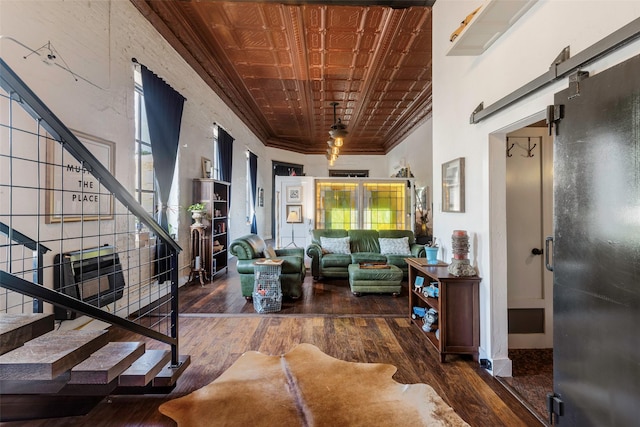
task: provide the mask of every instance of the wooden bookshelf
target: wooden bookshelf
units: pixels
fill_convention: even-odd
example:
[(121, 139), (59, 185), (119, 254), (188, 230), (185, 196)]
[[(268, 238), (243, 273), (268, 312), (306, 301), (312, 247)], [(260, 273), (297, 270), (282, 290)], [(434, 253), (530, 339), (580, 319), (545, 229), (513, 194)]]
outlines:
[[(419, 327), (428, 340), (436, 349), (440, 355), (441, 362), (444, 362), (447, 354), (471, 354), (477, 361), (480, 342), (479, 313), (479, 284), (481, 280), (478, 276), (466, 277), (459, 277), (449, 274), (446, 264), (441, 262), (436, 265), (426, 264), (422, 258), (407, 258), (409, 269), (409, 315), (413, 324)], [(422, 328), (424, 322), (421, 318), (413, 319), (413, 306), (427, 309), (434, 308), (438, 313), (438, 335), (434, 332), (426, 332)], [(424, 287), (432, 283), (440, 288), (438, 298), (429, 297), (423, 294), (421, 289), (417, 291), (414, 285), (416, 277), (424, 277)]]

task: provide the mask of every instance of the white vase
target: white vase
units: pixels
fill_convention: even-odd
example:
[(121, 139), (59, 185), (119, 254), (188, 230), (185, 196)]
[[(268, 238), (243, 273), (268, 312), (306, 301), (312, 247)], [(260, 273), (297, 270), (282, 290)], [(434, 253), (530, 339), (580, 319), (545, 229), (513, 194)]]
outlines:
[(200, 225), (202, 224), (201, 219), (203, 218), (204, 212), (205, 211), (192, 211), (192, 218), (193, 218), (195, 222), (193, 223), (196, 225)]

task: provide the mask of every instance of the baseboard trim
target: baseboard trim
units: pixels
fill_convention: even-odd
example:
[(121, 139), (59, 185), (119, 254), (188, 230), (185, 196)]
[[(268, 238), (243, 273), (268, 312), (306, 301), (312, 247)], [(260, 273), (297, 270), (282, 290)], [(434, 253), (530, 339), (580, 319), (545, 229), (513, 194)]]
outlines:
[(512, 377), (512, 361), (507, 357), (503, 358), (492, 359), (492, 363), (493, 371), (490, 373), (494, 376), (507, 377)]

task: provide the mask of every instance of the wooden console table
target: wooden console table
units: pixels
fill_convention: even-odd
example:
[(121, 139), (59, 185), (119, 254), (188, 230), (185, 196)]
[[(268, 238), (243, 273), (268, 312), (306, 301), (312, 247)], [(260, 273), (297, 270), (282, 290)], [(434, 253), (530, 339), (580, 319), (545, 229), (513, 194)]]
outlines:
[[(478, 276), (464, 277), (459, 277), (449, 274), (445, 263), (440, 263), (434, 266), (426, 264), (426, 258), (406, 258), (409, 269), (409, 313), (412, 323), (418, 326), (439, 353), (443, 363), (447, 354), (471, 354), (477, 362), (480, 342), (479, 313), (479, 284), (481, 280)], [(423, 323), (422, 318), (413, 319), (413, 307), (432, 308), (438, 312), (438, 337), (435, 332), (426, 332), (422, 329)], [(416, 277), (424, 277), (424, 287), (432, 283), (440, 289), (438, 298), (428, 297), (420, 291), (415, 290)]]

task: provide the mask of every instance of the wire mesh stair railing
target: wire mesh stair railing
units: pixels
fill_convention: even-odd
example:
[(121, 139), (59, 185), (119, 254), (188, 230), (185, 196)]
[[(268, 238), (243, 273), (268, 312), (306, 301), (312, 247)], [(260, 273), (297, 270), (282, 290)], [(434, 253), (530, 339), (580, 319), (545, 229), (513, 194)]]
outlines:
[[(173, 365), (179, 364), (178, 343), (178, 287), (179, 279), (178, 256), (181, 248), (114, 176), (115, 170), (110, 162), (114, 157), (115, 145), (96, 144), (100, 159), (76, 136), (82, 132), (70, 131), (0, 57), (0, 193), (0, 287), (5, 289), (0, 295), (0, 313), (23, 312), (39, 312), (50, 309), (42, 303), (53, 304), (71, 313), (89, 316), (165, 343), (171, 347)], [(88, 280), (87, 254), (106, 247), (112, 248), (118, 259), (118, 267), (97, 267)], [(79, 261), (69, 269), (77, 280), (60, 278), (68, 260)], [(112, 284), (116, 275), (124, 285), (116, 297)], [(97, 293), (98, 298), (89, 302), (87, 295)], [(140, 235), (153, 236), (149, 239), (139, 239)], [(106, 148), (106, 158), (99, 150)]]

